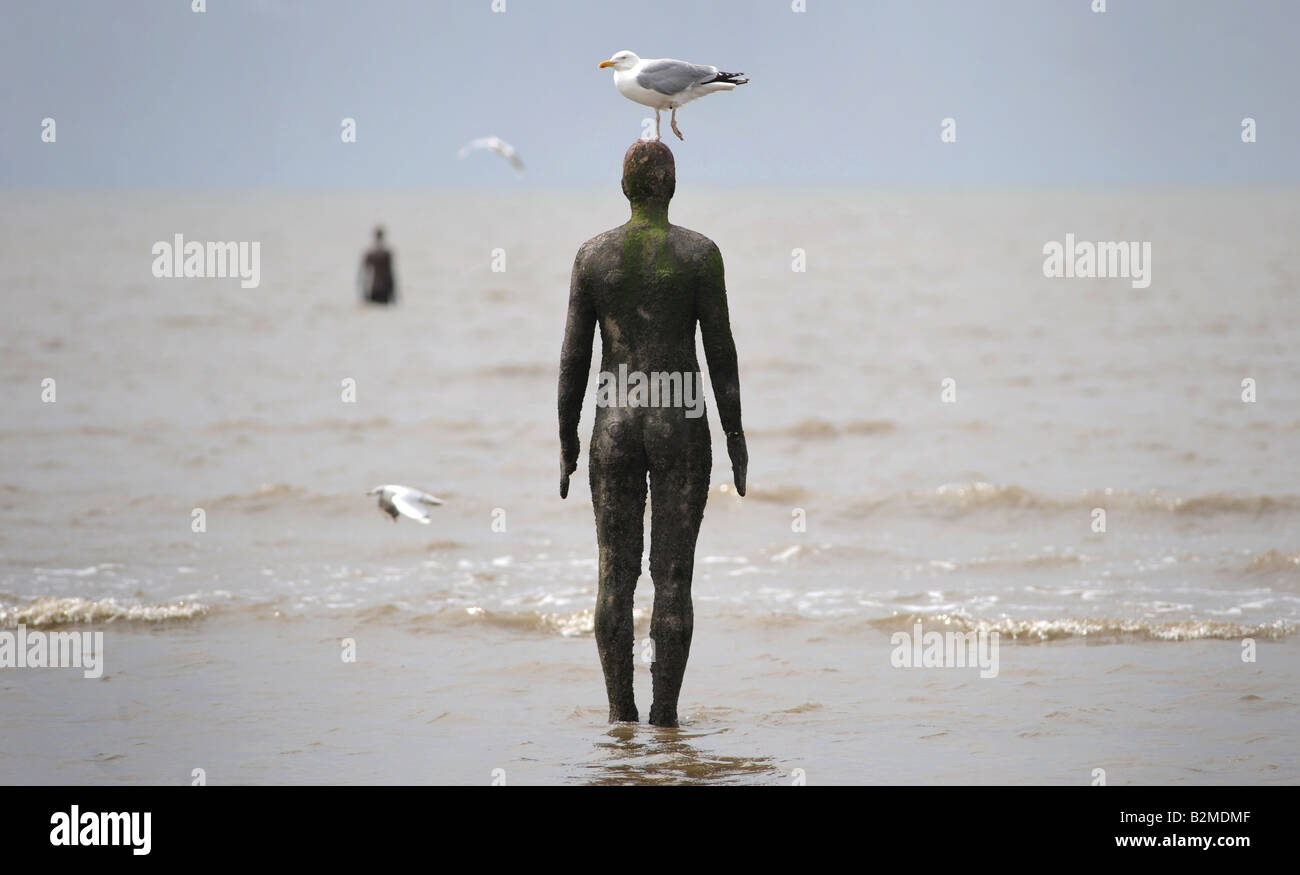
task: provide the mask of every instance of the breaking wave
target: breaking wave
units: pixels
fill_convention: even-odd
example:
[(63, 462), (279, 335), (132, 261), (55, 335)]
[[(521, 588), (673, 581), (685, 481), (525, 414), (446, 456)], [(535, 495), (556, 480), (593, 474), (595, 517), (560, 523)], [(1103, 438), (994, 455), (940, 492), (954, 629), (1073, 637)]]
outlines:
[(0, 628), (12, 628), (22, 625), (35, 628), (118, 622), (158, 623), (193, 619), (207, 614), (209, 610), (204, 604), (180, 602), (169, 604), (122, 604), (111, 598), (92, 600), (75, 597), (43, 597), (25, 605), (9, 605), (0, 603)]
[[(899, 631), (911, 632), (919, 621), (925, 631), (951, 629), (963, 632), (998, 632), (1005, 641), (1048, 642), (1075, 639), (1101, 643), (1152, 641), (1238, 640), (1248, 638), (1280, 642), (1298, 629), (1294, 623), (1280, 619), (1270, 623), (1254, 625), (1194, 620), (1171, 622), (1101, 618), (1018, 619), (978, 619), (955, 614), (914, 614), (910, 613), (865, 621), (867, 626), (888, 633)], [(569, 637), (591, 637), (594, 629), (594, 611), (588, 608), (570, 612), (494, 611), (476, 605), (403, 618), (403, 611), (392, 604), (365, 610), (363, 621), (381, 623), (399, 622), (414, 630), (431, 632), (448, 625), (496, 627), (503, 630)], [(764, 613), (744, 619), (735, 617), (731, 620), (765, 627), (814, 626), (825, 621), (836, 628), (837, 634), (852, 635), (863, 621), (836, 617), (821, 620), (796, 614)], [(649, 622), (650, 610), (638, 607), (634, 611), (634, 624), (640, 629)]]
[(1275, 550), (1270, 550), (1253, 558), (1246, 567), (1246, 572), (1264, 572), (1281, 571), (1300, 572), (1300, 553), (1285, 553)]
[(1174, 641), (1259, 639), (1279, 642), (1294, 632), (1297, 626), (1284, 620), (1278, 620), (1268, 624), (1250, 625), (1195, 620), (1159, 623), (1142, 620), (1127, 620), (1106, 618), (1060, 619), (1045, 620), (1004, 618), (993, 620), (972, 618), (949, 614), (923, 615), (912, 614), (896, 616), (869, 621), (869, 625), (884, 632), (911, 631), (918, 622), (926, 632), (940, 627), (963, 632), (998, 632), (1001, 637), (1018, 641), (1057, 641), (1075, 639), (1113, 643), (1128, 641)]
[[(362, 622), (385, 623), (397, 622), (416, 631), (432, 631), (445, 625), (493, 627), (511, 631), (533, 632), (543, 634), (557, 634), (563, 637), (584, 637), (594, 633), (594, 609), (588, 608), (570, 612), (510, 611), (491, 610), (478, 606), (458, 607), (434, 613), (423, 613), (403, 619), (403, 610), (390, 604), (365, 609), (361, 614)], [(634, 624), (640, 626), (649, 622), (649, 611), (637, 606), (633, 611)]]
[(928, 511), (953, 515), (990, 509), (1024, 509), (1046, 511), (1085, 511), (1097, 507), (1184, 516), (1205, 516), (1221, 514), (1261, 515), (1270, 513), (1300, 511), (1300, 495), (1241, 495), (1219, 492), (1187, 497), (1167, 496), (1154, 491), (1139, 493), (1118, 489), (1088, 490), (1073, 496), (1058, 497), (1042, 495), (1016, 485), (1003, 485), (977, 481), (965, 483), (948, 483), (931, 490), (901, 493), (853, 505), (851, 513), (862, 516), (884, 509), (901, 505)]

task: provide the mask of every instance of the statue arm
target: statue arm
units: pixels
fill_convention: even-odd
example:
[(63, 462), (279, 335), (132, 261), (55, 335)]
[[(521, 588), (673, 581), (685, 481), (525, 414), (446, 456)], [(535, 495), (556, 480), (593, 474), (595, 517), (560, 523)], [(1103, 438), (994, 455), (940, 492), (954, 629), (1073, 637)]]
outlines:
[(559, 432), (561, 445), (561, 498), (567, 497), (569, 475), (576, 470), (580, 444), (578, 436), (578, 428), (584, 393), (588, 380), (596, 320), (595, 312), (585, 288), (584, 277), (584, 252), (580, 250), (575, 260), (572, 276), (564, 340), (561, 355), (558, 389)]
[(748, 456), (742, 425), (737, 353), (730, 325), (722, 257), (715, 244), (710, 243), (704, 258), (702, 274), (697, 295), (697, 311), (705, 353), (721, 424), (726, 435), (735, 484), (740, 495), (745, 495)]

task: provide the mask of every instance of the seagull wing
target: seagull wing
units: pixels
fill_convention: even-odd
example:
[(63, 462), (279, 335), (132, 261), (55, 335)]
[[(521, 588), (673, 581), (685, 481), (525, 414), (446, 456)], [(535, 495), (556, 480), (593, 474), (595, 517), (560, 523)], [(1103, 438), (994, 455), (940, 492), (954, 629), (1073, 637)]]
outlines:
[(716, 67), (699, 65), (671, 59), (663, 59), (645, 63), (636, 76), (637, 85), (667, 95), (677, 94), (693, 86), (703, 84), (715, 78), (719, 74)]
[(480, 149), (494, 149), (500, 141), (495, 137), (484, 137), (475, 139), (464, 145), (458, 152), (458, 157), (462, 159), (469, 155), (473, 151)]
[(392, 495), (391, 502), (394, 508), (403, 515), (416, 520), (424, 524), (428, 524), (432, 521), (427, 511), (422, 507), (418, 497), (419, 493), (408, 492)]
[(474, 139), (459, 150), (458, 157), (463, 159), (473, 151), (480, 149), (488, 149), (505, 158), (509, 161), (516, 172), (522, 173), (524, 169), (523, 162), (518, 156), (516, 150), (508, 143), (495, 136)]
[(412, 489), (410, 495), (415, 500), (422, 504), (435, 506), (443, 504), (443, 500), (429, 493)]

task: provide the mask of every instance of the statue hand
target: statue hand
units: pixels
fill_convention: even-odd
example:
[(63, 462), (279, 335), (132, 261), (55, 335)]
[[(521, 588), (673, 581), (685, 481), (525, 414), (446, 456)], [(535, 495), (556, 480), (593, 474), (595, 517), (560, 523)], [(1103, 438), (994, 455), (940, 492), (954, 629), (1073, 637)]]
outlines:
[(728, 454), (732, 464), (734, 482), (739, 495), (743, 497), (746, 492), (746, 481), (748, 458), (746, 441), (743, 432), (737, 432), (727, 435), (727, 442)]
[(579, 451), (579, 442), (576, 436), (562, 441), (561, 461), (560, 495), (562, 499), (567, 498), (570, 475), (576, 471)]

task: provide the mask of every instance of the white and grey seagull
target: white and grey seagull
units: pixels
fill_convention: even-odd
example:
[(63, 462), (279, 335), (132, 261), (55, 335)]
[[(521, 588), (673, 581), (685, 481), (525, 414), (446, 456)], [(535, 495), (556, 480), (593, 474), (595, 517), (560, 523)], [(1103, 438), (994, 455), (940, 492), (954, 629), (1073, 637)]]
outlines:
[(680, 140), (684, 138), (677, 126), (675, 117), (677, 108), (700, 97), (719, 91), (729, 91), (749, 81), (743, 74), (722, 72), (712, 66), (700, 65), (672, 59), (641, 59), (635, 53), (625, 50), (600, 63), (599, 68), (613, 67), (614, 83), (619, 92), (632, 101), (656, 109), (656, 139), (660, 139), (660, 111), (671, 109), (670, 127)]
[(395, 484), (376, 486), (367, 495), (378, 495), (378, 507), (396, 522), (399, 515), (404, 515), (427, 525), (432, 522), (427, 507), (444, 504), (442, 500), (422, 490)]
[(516, 172), (520, 174), (524, 173), (524, 165), (515, 148), (508, 143), (495, 136), (487, 136), (470, 141), (458, 151), (458, 158), (463, 159), (474, 151), (482, 149), (488, 149), (508, 160)]

